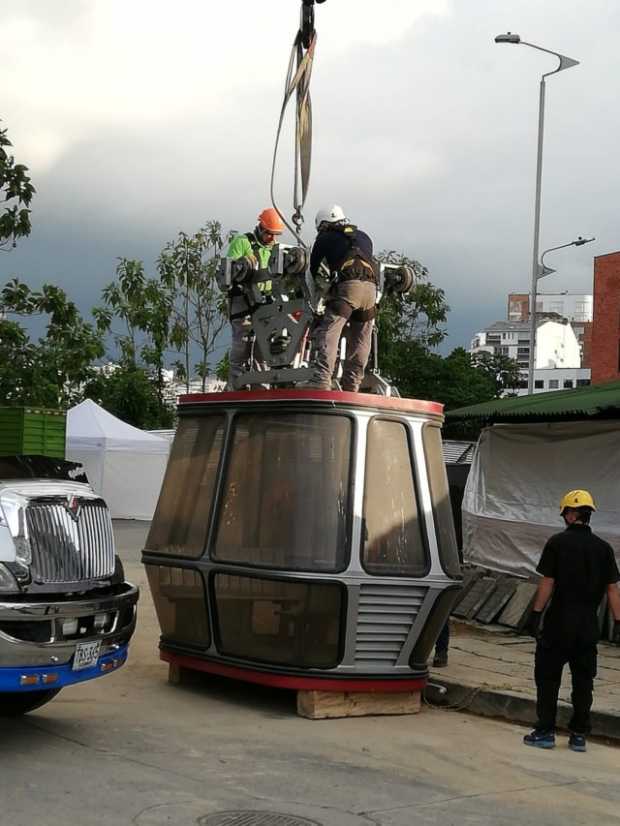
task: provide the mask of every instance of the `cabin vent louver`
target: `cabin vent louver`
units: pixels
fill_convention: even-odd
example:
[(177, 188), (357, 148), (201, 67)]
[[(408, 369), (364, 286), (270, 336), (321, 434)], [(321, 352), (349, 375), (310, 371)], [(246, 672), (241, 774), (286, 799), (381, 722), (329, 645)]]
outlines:
[(355, 664), (370, 670), (375, 669), (381, 670), (388, 666), (394, 666), (427, 593), (427, 588), (423, 586), (380, 585), (375, 583), (360, 586), (355, 652)]

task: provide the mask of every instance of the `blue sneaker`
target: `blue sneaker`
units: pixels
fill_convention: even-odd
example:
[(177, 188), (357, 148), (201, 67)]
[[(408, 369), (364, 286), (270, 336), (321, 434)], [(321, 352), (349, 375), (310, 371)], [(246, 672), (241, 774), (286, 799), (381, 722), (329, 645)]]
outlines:
[(585, 736), (579, 734), (571, 733), (569, 738), (568, 745), (570, 749), (576, 752), (586, 752), (586, 740)]
[(535, 729), (531, 733), (524, 736), (523, 740), (524, 744), (545, 749), (551, 749), (555, 747), (555, 736), (553, 732), (546, 732)]

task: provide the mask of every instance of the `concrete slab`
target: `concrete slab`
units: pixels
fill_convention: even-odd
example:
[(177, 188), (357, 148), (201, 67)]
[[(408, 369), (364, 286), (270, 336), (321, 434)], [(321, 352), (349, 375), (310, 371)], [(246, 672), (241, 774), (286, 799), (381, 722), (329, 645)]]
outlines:
[(495, 589), (474, 618), (484, 624), (490, 624), (496, 619), (513, 596), (516, 590), (518, 583), (514, 578), (508, 577), (503, 577), (498, 580)]
[(499, 623), (515, 629), (521, 629), (526, 621), (537, 589), (537, 584), (528, 582), (519, 582), (513, 596), (498, 619)]
[(454, 613), (467, 619), (472, 619), (495, 590), (497, 583), (496, 577), (484, 576), (475, 582), (469, 593)]

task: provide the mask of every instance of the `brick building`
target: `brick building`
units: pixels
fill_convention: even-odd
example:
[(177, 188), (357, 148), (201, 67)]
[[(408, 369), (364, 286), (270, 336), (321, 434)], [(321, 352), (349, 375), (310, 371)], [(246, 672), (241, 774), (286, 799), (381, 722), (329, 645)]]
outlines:
[(591, 337), (591, 359), (592, 383), (595, 384), (620, 379), (620, 251), (594, 257), (594, 320)]

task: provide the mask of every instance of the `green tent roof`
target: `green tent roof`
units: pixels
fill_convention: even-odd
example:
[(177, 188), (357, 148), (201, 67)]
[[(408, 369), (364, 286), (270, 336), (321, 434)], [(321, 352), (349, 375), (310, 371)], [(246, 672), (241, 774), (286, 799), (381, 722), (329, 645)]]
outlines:
[(606, 384), (496, 400), (459, 408), (446, 412), (446, 417), (451, 421), (470, 419), (486, 420), (488, 423), (525, 421), (530, 422), (556, 420), (571, 420), (594, 417), (601, 418), (620, 418), (620, 380)]

